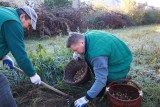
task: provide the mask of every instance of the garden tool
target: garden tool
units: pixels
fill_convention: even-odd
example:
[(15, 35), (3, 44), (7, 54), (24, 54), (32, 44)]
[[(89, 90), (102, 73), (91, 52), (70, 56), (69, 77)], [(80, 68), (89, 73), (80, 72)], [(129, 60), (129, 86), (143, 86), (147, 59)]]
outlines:
[[(64, 96), (68, 96), (69, 95), (53, 87), (42, 81), (41, 80), (41, 84), (47, 88), (53, 90), (55, 92), (60, 94)], [(16, 67), (13, 68), (18, 72), (22, 74), (25, 74), (22, 70)]]
[[(41, 84), (47, 88), (53, 91), (66, 97), (67, 105), (67, 107), (70, 107), (70, 101), (69, 97), (71, 97), (69, 95), (53, 87), (42, 81), (41, 80)], [(26, 75), (20, 68), (14, 67), (14, 70), (22, 74), (25, 74)]]

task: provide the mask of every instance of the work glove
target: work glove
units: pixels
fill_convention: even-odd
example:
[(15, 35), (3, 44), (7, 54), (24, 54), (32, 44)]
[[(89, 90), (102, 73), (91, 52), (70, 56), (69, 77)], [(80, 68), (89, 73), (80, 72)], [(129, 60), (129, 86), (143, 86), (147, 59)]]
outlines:
[(14, 63), (12, 59), (7, 55), (2, 59), (2, 64), (4, 69), (14, 69)]
[(73, 54), (73, 58), (74, 60), (78, 60), (78, 59), (80, 56), (81, 55), (75, 52)]
[(31, 77), (30, 78), (31, 82), (35, 84), (41, 84), (41, 78), (40, 77), (36, 72), (35, 75)]
[(85, 96), (83, 97), (82, 97), (75, 101), (74, 104), (75, 107), (83, 107), (90, 101), (88, 100), (87, 100)]

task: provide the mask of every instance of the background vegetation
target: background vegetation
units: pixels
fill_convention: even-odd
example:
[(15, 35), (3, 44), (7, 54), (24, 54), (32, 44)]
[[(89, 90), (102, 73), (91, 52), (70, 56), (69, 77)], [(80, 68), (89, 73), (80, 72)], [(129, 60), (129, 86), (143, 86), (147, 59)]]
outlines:
[[(159, 107), (160, 105), (159, 103), (160, 99), (159, 92), (160, 94), (160, 56), (160, 45), (159, 41), (160, 39), (159, 35), (160, 29), (160, 25), (153, 25), (149, 26), (143, 26), (126, 28), (114, 30), (111, 29), (105, 30), (115, 34), (127, 44), (133, 53), (134, 59), (131, 66), (130, 75), (132, 76), (132, 80), (139, 84), (142, 88), (144, 92), (143, 102), (142, 103), (142, 107)], [(72, 58), (72, 52), (65, 47), (66, 37), (57, 36), (59, 37), (55, 37), (48, 39), (41, 39), (37, 40), (37, 38), (26, 38), (26, 48), (33, 63), (38, 73), (41, 76), (42, 80), (50, 84), (55, 86), (59, 89), (64, 90), (71, 92), (80, 92), (90, 86), (90, 82), (88, 84), (89, 86), (81, 87), (83, 86), (71, 86), (64, 83), (63, 82), (62, 77), (63, 79), (63, 73), (66, 65)], [(13, 87), (19, 84), (23, 83), (30, 82), (30, 80), (24, 76), (11, 72), (5, 71), (5, 73), (8, 77)], [(103, 99), (101, 103), (105, 103)]]
[[(45, 0), (44, 4), (40, 5), (36, 10), (39, 16), (38, 23), (38, 30), (34, 31), (27, 32), (28, 37), (26, 39), (26, 49), (39, 75), (41, 76), (42, 80), (54, 86), (59, 89), (72, 92), (81, 92), (85, 89), (86, 91), (90, 85), (85, 87), (79, 86), (71, 86), (63, 83), (63, 73), (65, 69), (66, 64), (72, 59), (72, 52), (64, 46), (67, 38), (66, 34), (70, 31), (79, 31), (84, 32), (91, 29), (99, 29), (103, 30), (108, 31), (115, 34), (127, 44), (133, 53), (134, 59), (131, 67), (130, 74), (132, 76), (132, 80), (139, 84), (142, 88), (144, 92), (144, 95), (142, 103), (142, 107), (159, 107), (160, 105), (160, 55), (160, 42), (159, 44), (160, 36), (159, 37), (160, 29), (160, 25), (158, 25), (160, 22), (160, 10), (157, 8), (147, 8), (143, 5), (137, 4), (132, 0), (123, 0), (122, 6), (120, 8), (116, 8), (105, 6), (101, 3), (97, 4), (96, 2), (91, 6), (85, 6), (77, 10), (71, 8), (71, 1), (67, 0)], [(3, 72), (8, 78), (13, 89), (18, 85), (26, 83), (30, 83), (29, 78), (25, 76), (12, 71), (4, 70), (1, 68), (0, 72)], [(16, 5), (8, 3), (0, 2), (0, 5), (8, 6), (17, 7)], [(100, 103), (105, 103), (103, 99)], [(148, 25), (150, 24), (158, 24), (156, 25)], [(135, 26), (139, 24), (141, 26)]]

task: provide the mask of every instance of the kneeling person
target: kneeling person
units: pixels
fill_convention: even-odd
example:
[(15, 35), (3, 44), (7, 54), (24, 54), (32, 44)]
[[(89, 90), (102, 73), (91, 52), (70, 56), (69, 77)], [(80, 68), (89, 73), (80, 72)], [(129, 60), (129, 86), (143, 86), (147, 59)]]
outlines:
[(91, 88), (88, 90), (85, 96), (75, 101), (75, 106), (77, 107), (81, 107), (85, 105), (91, 100), (98, 96), (102, 96), (104, 94), (106, 86), (112, 81), (115, 80), (119, 79), (126, 78), (127, 75), (129, 71), (131, 62), (132, 60), (132, 56), (131, 52), (125, 43), (118, 38), (114, 35), (107, 32), (95, 30), (91, 31), (89, 31), (83, 34), (75, 32), (71, 32), (67, 41), (67, 47), (74, 51), (73, 58), (76, 59), (79, 57), (79, 54), (84, 54), (84, 57), (88, 64), (90, 66), (95, 77), (95, 81)]

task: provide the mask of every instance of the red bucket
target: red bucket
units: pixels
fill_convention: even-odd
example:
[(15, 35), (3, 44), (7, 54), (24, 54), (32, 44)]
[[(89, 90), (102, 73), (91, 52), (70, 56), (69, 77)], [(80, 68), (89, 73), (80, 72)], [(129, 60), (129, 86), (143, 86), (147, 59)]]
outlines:
[(121, 80), (114, 81), (108, 85), (108, 87), (106, 89), (108, 100), (109, 107), (140, 107), (142, 99), (142, 93), (143, 95), (141, 88), (134, 82), (129, 80), (123, 79), (119, 79)]

